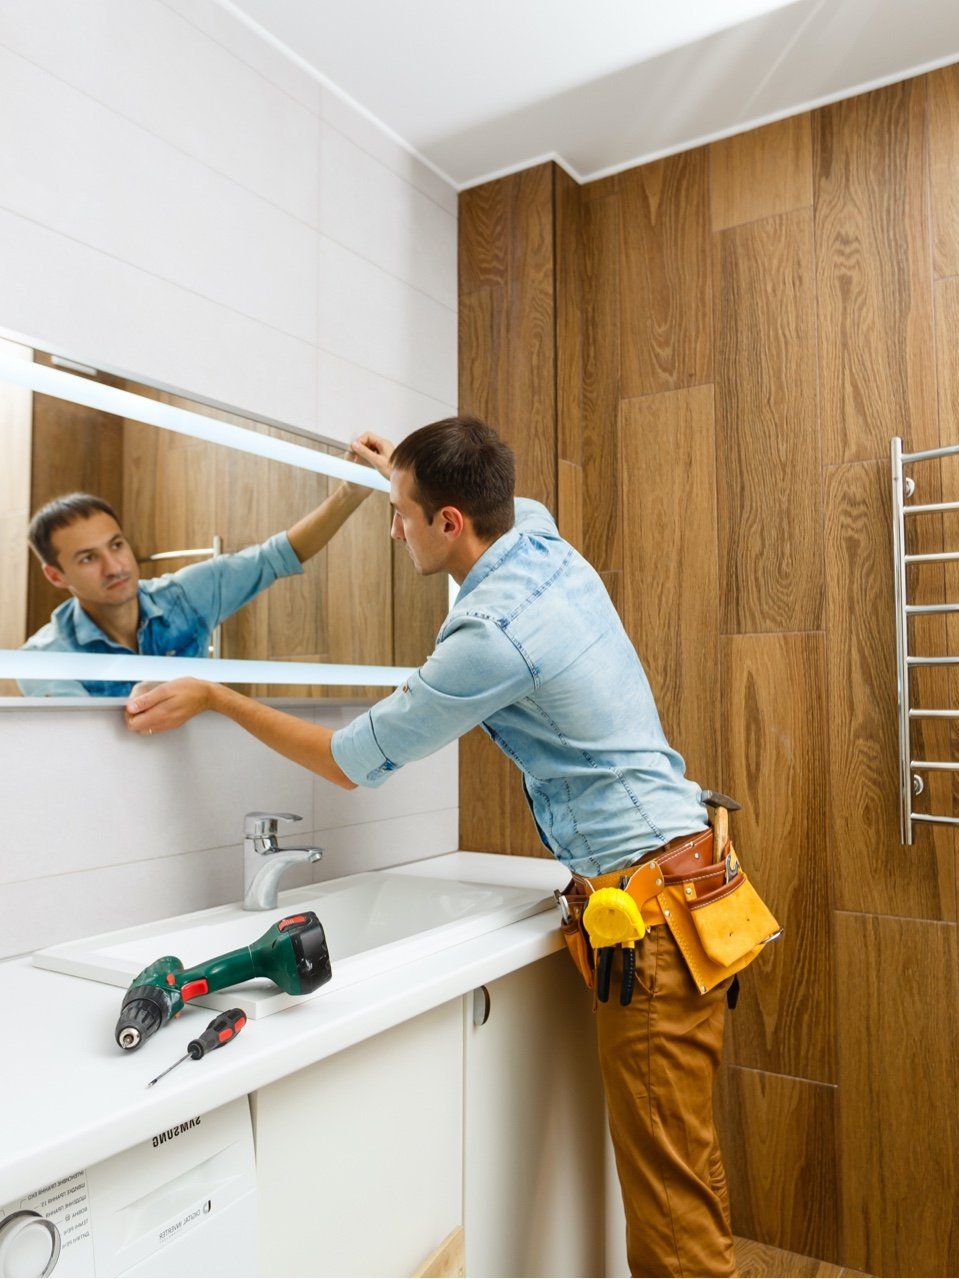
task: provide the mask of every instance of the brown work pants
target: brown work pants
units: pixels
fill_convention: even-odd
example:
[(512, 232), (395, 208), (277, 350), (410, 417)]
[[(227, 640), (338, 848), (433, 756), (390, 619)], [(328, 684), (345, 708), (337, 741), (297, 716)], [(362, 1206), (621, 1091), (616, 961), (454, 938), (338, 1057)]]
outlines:
[(628, 1262), (632, 1276), (732, 1276), (736, 1274), (724, 1171), (713, 1119), (713, 1090), (722, 1052), (726, 982), (705, 996), (697, 991), (667, 926), (653, 927), (636, 947), (636, 983), (632, 1003), (624, 1008), (619, 1001), (623, 951), (615, 954), (609, 1002), (597, 1004), (597, 1037), (611, 1133), (626, 1214)]

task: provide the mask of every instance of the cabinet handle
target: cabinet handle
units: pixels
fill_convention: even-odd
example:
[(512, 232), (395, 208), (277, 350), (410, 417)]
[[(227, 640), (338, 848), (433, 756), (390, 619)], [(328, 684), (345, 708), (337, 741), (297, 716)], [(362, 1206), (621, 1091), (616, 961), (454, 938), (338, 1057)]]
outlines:
[(475, 1027), (480, 1027), (486, 1024), (489, 1019), (491, 1008), (491, 1000), (488, 988), (484, 985), (475, 989), (473, 993), (473, 1022)]

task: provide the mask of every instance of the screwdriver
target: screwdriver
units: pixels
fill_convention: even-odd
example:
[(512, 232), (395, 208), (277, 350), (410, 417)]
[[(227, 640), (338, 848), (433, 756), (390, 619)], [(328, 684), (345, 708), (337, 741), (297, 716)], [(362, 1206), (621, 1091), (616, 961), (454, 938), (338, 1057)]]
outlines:
[(219, 1048), (233, 1040), (246, 1023), (246, 1016), (242, 1009), (234, 1008), (220, 1014), (212, 1020), (202, 1034), (188, 1044), (187, 1053), (170, 1067), (148, 1083), (147, 1087), (152, 1086), (180, 1064), (188, 1059), (199, 1060), (208, 1052)]

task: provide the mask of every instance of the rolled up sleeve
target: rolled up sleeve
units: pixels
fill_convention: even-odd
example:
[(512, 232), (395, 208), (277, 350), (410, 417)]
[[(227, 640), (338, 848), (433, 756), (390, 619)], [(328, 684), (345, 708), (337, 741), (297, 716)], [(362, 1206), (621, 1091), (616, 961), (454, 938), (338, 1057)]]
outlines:
[(483, 722), (487, 717), (532, 692), (533, 676), (525, 659), (506, 634), (490, 619), (467, 615), (443, 638), (425, 665), (411, 675), (398, 690), (333, 734), (331, 748), (334, 759), (350, 780), (359, 785), (377, 787), (402, 765), (428, 756)]

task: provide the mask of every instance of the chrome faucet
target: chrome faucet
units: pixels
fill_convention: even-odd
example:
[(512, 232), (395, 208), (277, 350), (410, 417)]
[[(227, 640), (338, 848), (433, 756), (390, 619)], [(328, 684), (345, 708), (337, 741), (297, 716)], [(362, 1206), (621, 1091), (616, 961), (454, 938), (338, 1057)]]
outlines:
[(296, 814), (260, 812), (246, 813), (244, 827), (244, 891), (243, 910), (272, 910), (278, 907), (277, 898), (280, 878), (290, 866), (320, 861), (324, 849), (311, 847), (295, 848), (281, 848), (278, 843), (278, 825), (281, 821), (298, 822), (303, 819)]

